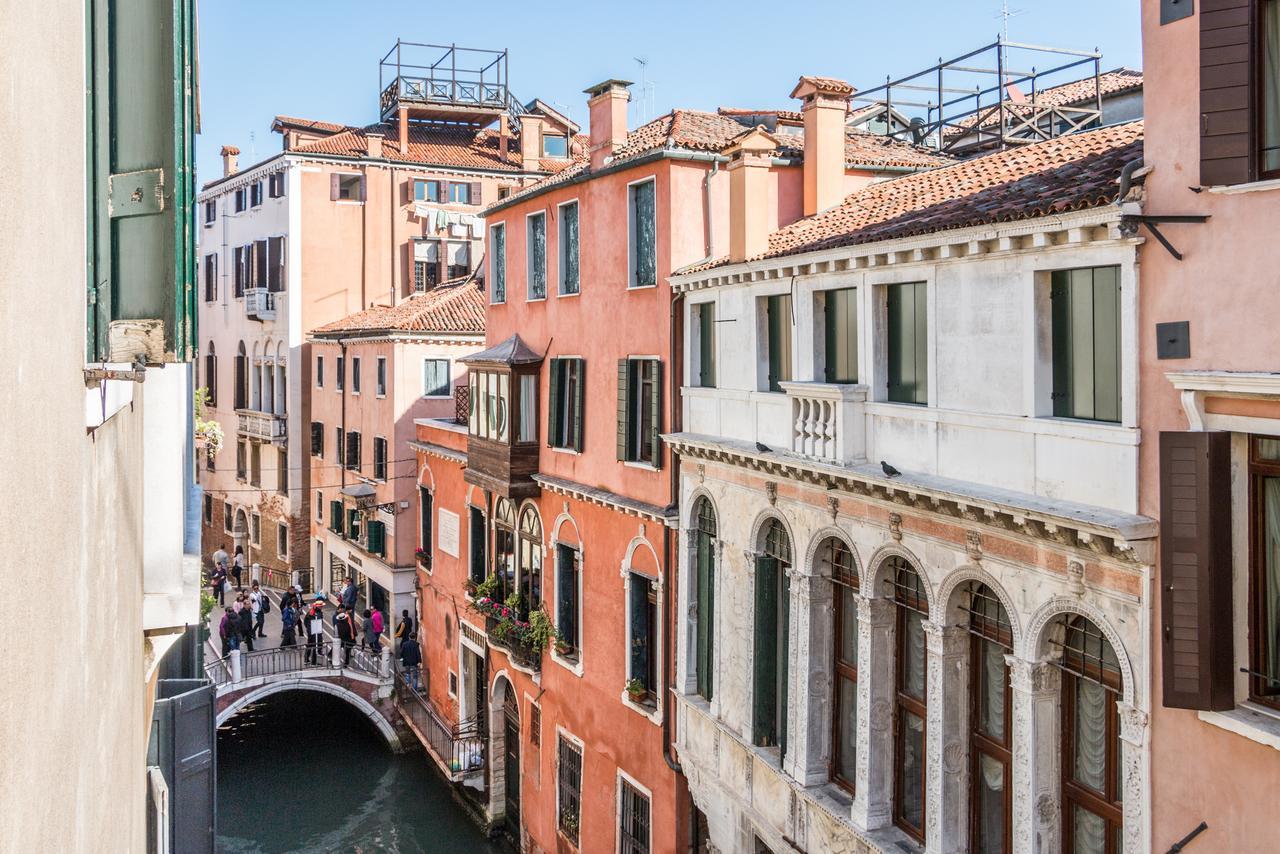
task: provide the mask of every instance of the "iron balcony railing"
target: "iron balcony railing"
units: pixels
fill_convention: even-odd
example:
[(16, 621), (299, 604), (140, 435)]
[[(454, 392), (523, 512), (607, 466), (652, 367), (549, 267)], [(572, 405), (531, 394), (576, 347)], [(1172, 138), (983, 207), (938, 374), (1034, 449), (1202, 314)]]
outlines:
[(398, 40), (381, 60), (379, 69), (380, 107), (383, 118), (387, 118), (400, 103), (469, 108), (484, 112), (502, 111), (516, 117), (524, 110), (510, 93), (508, 86), (508, 51), (461, 47), (457, 45), (434, 45)]
[[(332, 664), (332, 643), (326, 638), (322, 643), (314, 662), (308, 660), (308, 646), (301, 641), (296, 645), (248, 652), (241, 649), (240, 664), (242, 680), (316, 668), (329, 668)], [(219, 687), (231, 683), (233, 678), (230, 657), (213, 659), (205, 664), (205, 675), (214, 685)]]
[(238, 422), (238, 432), (243, 436), (270, 442), (283, 442), (287, 437), (287, 415), (246, 409), (237, 410)]
[(485, 764), (485, 740), (480, 715), (456, 724), (449, 724), (435, 708), (427, 696), (414, 686), (412, 678), (402, 671), (397, 677), (396, 690), (397, 704), (402, 714), (410, 720), (416, 729), (427, 741), (426, 745), (439, 765), (446, 770), (452, 781), (458, 782), (471, 773), (481, 771)]

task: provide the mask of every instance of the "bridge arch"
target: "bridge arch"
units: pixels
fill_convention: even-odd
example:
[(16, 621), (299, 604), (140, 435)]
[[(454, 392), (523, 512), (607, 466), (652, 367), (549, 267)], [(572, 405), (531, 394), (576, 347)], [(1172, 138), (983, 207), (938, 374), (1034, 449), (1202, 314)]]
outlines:
[(276, 693), (298, 690), (325, 693), (340, 698), (356, 708), (374, 724), (393, 752), (401, 753), (405, 748), (395, 730), (383, 715), (365, 699), (358, 694), (340, 685), (316, 679), (298, 679), (269, 682), (248, 691), (218, 712), (216, 724), (220, 726), (248, 705)]

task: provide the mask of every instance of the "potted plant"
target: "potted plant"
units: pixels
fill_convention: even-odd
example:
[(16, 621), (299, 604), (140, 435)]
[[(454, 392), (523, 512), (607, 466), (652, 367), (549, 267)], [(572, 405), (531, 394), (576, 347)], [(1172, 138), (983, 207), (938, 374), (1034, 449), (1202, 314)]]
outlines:
[(418, 563), (424, 566), (428, 566), (430, 562), (430, 552), (420, 547), (415, 549), (415, 555)]
[(572, 654), (574, 650), (565, 637), (557, 629), (555, 637), (555, 650), (558, 655), (562, 657), (566, 657)]
[(626, 691), (632, 702), (639, 703), (645, 700), (648, 692), (643, 682), (638, 678), (630, 678), (626, 684)]
[(544, 610), (539, 609), (530, 614), (528, 623), (529, 627), (528, 636), (529, 645), (538, 651), (545, 649), (549, 643), (558, 641), (559, 633)]

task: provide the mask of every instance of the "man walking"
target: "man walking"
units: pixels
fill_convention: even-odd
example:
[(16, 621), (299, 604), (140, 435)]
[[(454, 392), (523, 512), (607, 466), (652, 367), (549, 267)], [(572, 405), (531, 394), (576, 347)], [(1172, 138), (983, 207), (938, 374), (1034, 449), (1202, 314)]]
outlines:
[(254, 618), (250, 604), (242, 593), (237, 602), (240, 640), (244, 643), (247, 652), (254, 652), (255, 627)]
[(348, 613), (353, 613), (355, 608), (358, 593), (353, 578), (348, 577), (340, 599), (341, 604), (346, 609)]
[(356, 640), (356, 629), (353, 618), (349, 616), (345, 606), (340, 605), (335, 618), (336, 633), (343, 649), (343, 666), (347, 668), (350, 664), (350, 656)]
[(415, 691), (420, 690), (420, 675), (421, 653), (419, 645), (416, 639), (416, 635), (411, 633), (401, 644), (400, 653), (402, 671), (406, 682)]
[(251, 607), (254, 617), (254, 622), (256, 637), (265, 638), (266, 634), (264, 628), (266, 614), (270, 608), (266, 592), (261, 589), (259, 582), (255, 580), (252, 584), (250, 596)]

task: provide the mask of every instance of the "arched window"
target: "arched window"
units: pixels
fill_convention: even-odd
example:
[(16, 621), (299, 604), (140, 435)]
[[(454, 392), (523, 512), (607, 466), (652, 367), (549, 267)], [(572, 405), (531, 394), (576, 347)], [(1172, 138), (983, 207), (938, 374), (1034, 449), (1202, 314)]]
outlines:
[(255, 342), (252, 353), (252, 360), (249, 364), (250, 378), (249, 408), (255, 411), (261, 411), (261, 357), (258, 344)]
[(1007, 612), (987, 585), (975, 581), (970, 583), (966, 592), (966, 606), (970, 636), (970, 828), (971, 850), (977, 854), (1004, 854), (1010, 850), (1011, 782), (1011, 698), (1009, 674), (1005, 656), (1012, 651), (1012, 634)]
[(519, 588), (522, 616), (527, 618), (529, 612), (540, 608), (542, 604), (542, 530), (540, 520), (534, 507), (526, 506), (520, 516), (519, 542), (520, 546), (520, 567)]
[(1120, 853), (1123, 818), (1119, 728), (1117, 702), (1121, 689), (1121, 675), (1115, 651), (1096, 625), (1082, 615), (1067, 620), (1060, 666), (1063, 672), (1061, 710), (1062, 738), (1062, 787), (1064, 851), (1112, 854)]
[(927, 696), (926, 685), (927, 657), (924, 626), (928, 613), (927, 598), (918, 572), (905, 559), (895, 556), (888, 559), (888, 570), (896, 606), (895, 732), (894, 819), (897, 826), (924, 845)]
[(857, 598), (859, 582), (851, 551), (843, 541), (831, 536), (819, 546), (819, 558), (830, 575), (833, 586), (833, 665), (834, 681), (832, 695), (833, 703), (831, 777), (838, 784), (852, 792), (855, 788), (857, 745), (857, 704), (858, 648)]
[(516, 573), (515, 562), (516, 547), (515, 530), (515, 509), (511, 501), (505, 498), (500, 498), (496, 505), (494, 522), (495, 532), (494, 554), (495, 558), (495, 573), (498, 579), (498, 592), (500, 600), (504, 600), (515, 591), (515, 577)]
[(698, 694), (707, 701), (712, 700), (713, 688), (714, 604), (715, 588), (715, 542), (717, 535), (717, 521), (714, 509), (708, 499), (704, 497), (699, 499), (695, 509), (694, 520), (695, 557), (696, 643), (695, 668)]
[(783, 755), (786, 749), (787, 663), (789, 656), (789, 578), (787, 571), (793, 562), (790, 539), (781, 521), (775, 518), (768, 521), (760, 533), (760, 552), (756, 560), (755, 603), (753, 743), (764, 746), (778, 746)]
[(207, 404), (211, 407), (217, 406), (217, 360), (214, 342), (210, 339), (205, 359), (205, 387), (207, 391)]
[(247, 353), (244, 342), (240, 341), (238, 345), (237, 354), (235, 358), (234, 377), (234, 408), (239, 409), (248, 408), (249, 392), (249, 367)]

